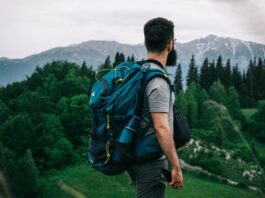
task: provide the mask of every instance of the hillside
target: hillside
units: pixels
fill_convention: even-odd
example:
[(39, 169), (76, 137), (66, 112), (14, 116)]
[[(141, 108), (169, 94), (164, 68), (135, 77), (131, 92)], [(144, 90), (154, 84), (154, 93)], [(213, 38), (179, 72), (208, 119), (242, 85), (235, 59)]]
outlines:
[[(68, 186), (71, 187), (80, 192), (86, 197), (123, 198), (131, 198), (135, 197), (134, 191), (129, 179), (126, 174), (121, 175), (112, 177), (105, 176), (101, 174), (93, 169), (87, 164), (83, 164), (71, 167), (64, 170), (56, 172), (48, 177), (46, 178), (42, 178), (43, 182), (45, 183), (43, 193), (43, 197), (48, 198), (60, 198), (62, 197), (67, 198), (73, 197), (59, 187), (62, 182)], [(177, 190), (167, 187), (166, 198), (180, 197), (184, 197), (191, 198), (195, 197), (212, 198), (212, 197), (219, 198), (227, 197), (240, 198), (254, 198), (263, 197), (259, 193), (239, 188), (229, 186), (229, 185), (215, 183), (194, 176), (184, 172), (184, 188)]]

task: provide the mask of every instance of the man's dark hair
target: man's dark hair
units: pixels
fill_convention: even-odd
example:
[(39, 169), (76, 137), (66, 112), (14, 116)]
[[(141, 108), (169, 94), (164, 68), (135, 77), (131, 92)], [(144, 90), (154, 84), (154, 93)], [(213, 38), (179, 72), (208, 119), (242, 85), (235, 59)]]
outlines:
[(166, 47), (169, 42), (174, 39), (174, 26), (173, 22), (168, 20), (164, 18), (158, 17), (160, 18), (155, 18), (150, 20), (145, 24), (144, 28), (145, 44), (146, 42), (147, 51), (156, 52), (162, 52)]

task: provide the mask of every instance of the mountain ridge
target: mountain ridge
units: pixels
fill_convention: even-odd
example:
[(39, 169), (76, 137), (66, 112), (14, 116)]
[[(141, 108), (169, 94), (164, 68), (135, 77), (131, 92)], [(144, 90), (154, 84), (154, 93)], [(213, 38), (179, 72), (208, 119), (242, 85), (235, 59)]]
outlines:
[[(57, 47), (46, 50), (42, 52), (30, 55), (20, 59), (10, 59), (6, 57), (0, 57), (0, 85), (6, 85), (15, 81), (19, 81), (24, 79), (33, 72), (36, 66), (41, 66), (53, 60), (65, 60), (79, 64), (85, 61), (89, 67), (91, 65), (95, 68), (99, 65), (104, 62), (105, 58), (109, 55), (113, 62), (116, 52), (120, 52), (124, 53), (125, 57), (134, 55), (136, 59), (140, 60), (146, 56), (146, 50), (143, 44), (126, 44), (115, 41), (93, 40), (83, 42), (62, 47)], [(232, 65), (238, 64), (241, 71), (246, 69), (250, 59), (255, 57), (265, 59), (265, 44), (257, 43), (250, 41), (243, 41), (239, 39), (228, 37), (222, 37), (211, 34), (205, 37), (194, 39), (188, 42), (180, 43), (182, 42), (176, 42), (175, 47), (178, 53), (178, 63), (182, 64), (184, 75), (187, 71), (187, 68), (192, 54), (194, 54), (197, 66), (200, 66), (206, 57), (211, 61), (214, 59), (216, 60), (219, 55), (222, 55), (224, 64), (227, 58), (230, 58)], [(174, 73), (174, 69), (170, 68), (170, 73)]]

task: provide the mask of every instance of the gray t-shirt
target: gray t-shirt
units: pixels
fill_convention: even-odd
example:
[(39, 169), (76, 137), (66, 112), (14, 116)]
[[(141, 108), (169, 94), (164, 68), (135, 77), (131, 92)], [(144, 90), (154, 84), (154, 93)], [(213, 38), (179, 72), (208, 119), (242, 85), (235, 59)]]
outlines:
[[(143, 101), (142, 112), (141, 129), (146, 128), (146, 135), (152, 133), (154, 133), (154, 128), (152, 124), (149, 124), (148, 128), (147, 125), (151, 121), (151, 112), (163, 112), (168, 113), (168, 120), (171, 131), (173, 134), (173, 105), (175, 101), (175, 97), (173, 92), (171, 92), (170, 87), (166, 80), (160, 77), (156, 77), (150, 81), (147, 85), (146, 87)], [(148, 64), (149, 64), (150, 68), (160, 69), (163, 70), (159, 66), (153, 63), (146, 63), (142, 66), (148, 66)], [(171, 101), (170, 98), (170, 93), (171, 95)]]

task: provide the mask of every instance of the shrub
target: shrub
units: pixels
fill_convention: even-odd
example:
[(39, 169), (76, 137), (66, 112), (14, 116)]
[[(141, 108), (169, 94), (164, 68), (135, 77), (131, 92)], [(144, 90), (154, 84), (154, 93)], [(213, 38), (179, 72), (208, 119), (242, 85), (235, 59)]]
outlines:
[(210, 152), (207, 153), (203, 152), (199, 152), (199, 155), (198, 153), (197, 157), (191, 159), (190, 162), (193, 165), (197, 165), (213, 173), (221, 175), (223, 172), (222, 163), (220, 159), (214, 156), (214, 154)]
[(17, 159), (18, 156), (12, 151), (6, 148), (4, 148), (1, 153), (1, 161), (4, 174), (6, 176), (8, 184), (10, 185), (11, 190), (17, 198), (18, 197), (24, 198), (33, 197), (37, 197), (39, 190), (38, 176), (39, 172), (36, 166), (34, 159), (32, 158), (31, 151), (27, 150), (25, 154), (21, 157)]
[(239, 158), (247, 162), (251, 162), (253, 160), (252, 155), (250, 151), (247, 147), (243, 146), (241, 147), (238, 148), (238, 150), (237, 148), (233, 154), (233, 158), (235, 159)]

